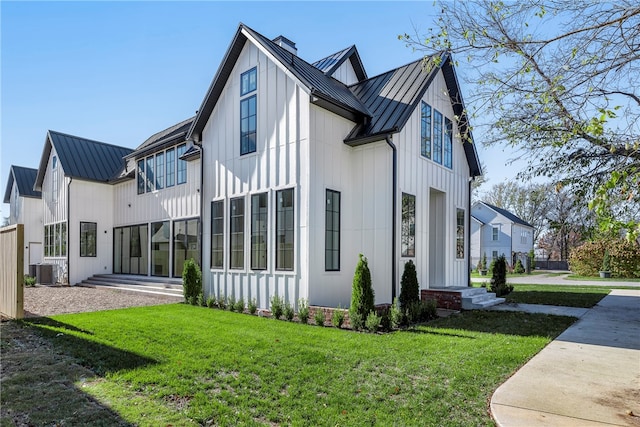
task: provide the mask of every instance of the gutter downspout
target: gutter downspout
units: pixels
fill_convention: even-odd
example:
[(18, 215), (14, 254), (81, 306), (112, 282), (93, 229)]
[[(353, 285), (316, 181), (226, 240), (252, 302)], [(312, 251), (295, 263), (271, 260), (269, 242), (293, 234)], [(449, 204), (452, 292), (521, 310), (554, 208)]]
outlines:
[(391, 300), (392, 304), (396, 297), (397, 276), (396, 271), (397, 231), (397, 148), (391, 140), (391, 135), (386, 135), (385, 140), (386, 142), (392, 150), (392, 160), (393, 164), (392, 169), (392, 214), (392, 249), (391, 253), (392, 265), (392, 298)]
[[(471, 276), (472, 267), (471, 260), (471, 210), (472, 188), (472, 184), (475, 180), (475, 176), (471, 176), (468, 183), (468, 193), (467, 216), (467, 246), (466, 250), (467, 256), (467, 261), (468, 287), (472, 287)], [(482, 239), (482, 237), (479, 238)]]
[(67, 275), (67, 284), (71, 286), (70, 275), (70, 247), (68, 243), (70, 240), (69, 236), (71, 228), (70, 227), (70, 212), (71, 214), (70, 203), (71, 198), (70, 195), (70, 186), (73, 180), (71, 176), (67, 186), (67, 225), (66, 236), (67, 242), (65, 243), (66, 251)]

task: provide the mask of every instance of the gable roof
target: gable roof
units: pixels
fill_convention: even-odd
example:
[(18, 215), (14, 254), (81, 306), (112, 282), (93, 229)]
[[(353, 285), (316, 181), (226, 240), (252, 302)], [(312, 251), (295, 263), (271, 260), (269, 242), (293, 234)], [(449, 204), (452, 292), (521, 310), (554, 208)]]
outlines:
[(11, 193), (14, 182), (16, 183), (19, 195), (22, 197), (41, 198), (41, 192), (33, 189), (37, 174), (37, 169), (11, 165), (3, 203), (10, 203)]
[(125, 165), (123, 158), (133, 151), (131, 149), (49, 130), (46, 139), (34, 188), (41, 190), (52, 147), (54, 147), (66, 176), (90, 181), (107, 182), (118, 176)]
[(489, 208), (502, 215), (514, 223), (525, 226), (529, 227), (534, 228), (531, 224), (523, 220), (514, 214), (507, 210), (490, 204), (485, 202), (479, 201), (483, 204)]
[(231, 43), (202, 103), (188, 136), (189, 139), (193, 134), (200, 134), (204, 128), (226, 84), (247, 40), (251, 39), (256, 45), (271, 56), (296, 78), (308, 91), (312, 98), (312, 102), (335, 113), (355, 121), (371, 115), (364, 105), (344, 84), (333, 78), (325, 75), (322, 71), (258, 33), (241, 23)]
[(136, 157), (142, 157), (152, 152), (186, 140), (187, 134), (193, 123), (195, 116), (194, 116), (169, 127), (161, 131), (156, 133), (148, 138), (139, 146), (135, 150), (125, 157), (127, 158)]
[(348, 59), (349, 59), (356, 75), (359, 81), (367, 79), (366, 72), (355, 45), (351, 46), (315, 62), (312, 65), (322, 71), (325, 75), (332, 76), (335, 71)]

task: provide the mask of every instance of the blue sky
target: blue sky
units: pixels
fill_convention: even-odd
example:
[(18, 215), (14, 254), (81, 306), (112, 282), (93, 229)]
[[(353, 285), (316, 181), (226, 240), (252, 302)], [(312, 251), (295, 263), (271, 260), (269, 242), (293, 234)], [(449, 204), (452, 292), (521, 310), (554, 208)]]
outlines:
[[(193, 115), (198, 108), (240, 21), (271, 39), (282, 34), (296, 43), (300, 57), (311, 62), (355, 43), (370, 77), (417, 59), (421, 56), (396, 38), (398, 34), (431, 27), (438, 9), (431, 1), (413, 2), (21, 2), (0, 1), (1, 53), (1, 83), (0, 182), (4, 192), (10, 164), (38, 168), (47, 129), (54, 130), (109, 143), (134, 148), (154, 133)], [(512, 168), (505, 168), (504, 163), (510, 156), (497, 147), (489, 152), (478, 146), (482, 161), (488, 165), (490, 184), (501, 182), (506, 176), (515, 174)], [(8, 216), (8, 206), (4, 204), (0, 216)]]

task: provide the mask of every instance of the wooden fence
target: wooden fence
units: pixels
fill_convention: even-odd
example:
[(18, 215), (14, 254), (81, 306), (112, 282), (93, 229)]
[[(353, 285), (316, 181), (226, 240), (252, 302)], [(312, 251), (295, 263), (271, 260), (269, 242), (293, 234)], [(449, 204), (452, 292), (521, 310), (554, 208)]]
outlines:
[(0, 228), (0, 313), (4, 316), (11, 318), (18, 319), (23, 318), (24, 314), (23, 306), (24, 284), (24, 226), (21, 224), (18, 224)]

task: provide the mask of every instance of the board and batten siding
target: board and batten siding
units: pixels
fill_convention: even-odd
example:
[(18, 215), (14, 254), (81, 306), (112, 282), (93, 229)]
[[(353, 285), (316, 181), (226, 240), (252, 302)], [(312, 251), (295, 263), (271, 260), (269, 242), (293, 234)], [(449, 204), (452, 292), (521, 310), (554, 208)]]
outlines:
[(350, 60), (346, 59), (334, 72), (331, 76), (336, 79), (340, 81), (346, 85), (351, 85), (357, 83), (358, 79)]
[[(245, 45), (202, 133), (205, 189), (203, 211), (203, 281), (206, 295), (233, 297), (247, 301), (255, 298), (260, 308), (268, 308), (270, 297), (274, 295), (284, 297), (287, 302), (294, 304), (301, 298), (308, 298), (307, 278), (308, 274), (308, 229), (309, 135), (309, 95), (284, 70), (248, 40)], [(294, 188), (295, 240), (294, 271), (279, 271), (275, 269), (275, 224), (276, 190)], [(257, 66), (257, 135), (256, 152), (240, 156), (240, 74)], [(268, 221), (267, 270), (255, 271), (250, 269), (250, 195), (268, 192)], [(244, 269), (229, 269), (229, 199), (244, 197), (245, 210)], [(211, 269), (211, 201), (224, 200), (224, 269)]]
[[(392, 153), (385, 141), (377, 142), (353, 148), (342, 142), (356, 124), (320, 107), (311, 105), (310, 171), (312, 178), (310, 183), (309, 236), (309, 255), (311, 260), (309, 274), (309, 302), (314, 305), (335, 307), (339, 305), (347, 308), (350, 303), (353, 275), (361, 253), (368, 258), (376, 304), (391, 303), (391, 225)], [(340, 271), (325, 271), (325, 237), (326, 193), (328, 189), (340, 192)]]
[(20, 196), (17, 183), (14, 179), (12, 187), (10, 201), (11, 199), (9, 224), (24, 224), (24, 274), (29, 275), (29, 265), (41, 263), (43, 254), (42, 250), (43, 234), (44, 229), (43, 220), (42, 200), (38, 198)]
[[(415, 248), (415, 258), (399, 258), (398, 275), (401, 276), (406, 262), (410, 259), (415, 263), (421, 289), (432, 287), (468, 286), (468, 261), (467, 244), (469, 237), (468, 223), (469, 209), (469, 169), (442, 71), (439, 71), (424, 95), (422, 100), (451, 120), (454, 126), (452, 168), (447, 168), (421, 155), (421, 112), (419, 103), (402, 130), (392, 138), (398, 149), (398, 178), (399, 192), (398, 221), (401, 222), (402, 213), (401, 199), (403, 193), (414, 195), (416, 199)], [(465, 258), (456, 259), (456, 213), (458, 208), (465, 210)], [(437, 209), (443, 209), (444, 215), (443, 219), (436, 215), (431, 215), (430, 196), (432, 190), (445, 204)], [(439, 264), (444, 266), (444, 271), (438, 272), (434, 280), (433, 272), (429, 272), (430, 260), (443, 254), (445, 259), (438, 260)], [(437, 241), (435, 245), (430, 243), (430, 227), (436, 224), (436, 231), (442, 234), (443, 239)], [(401, 254), (400, 247), (397, 254)]]
[[(44, 243), (44, 226), (67, 221), (67, 199), (68, 185), (72, 178), (66, 177), (61, 163), (55, 149), (52, 145), (43, 180), (42, 188), (43, 232), (43, 245)], [(53, 274), (56, 281), (64, 283), (69, 279), (66, 277), (67, 271), (67, 261), (66, 256), (62, 257), (43, 257), (43, 263), (54, 265)], [(54, 174), (58, 183), (58, 189), (57, 198), (53, 193)], [(52, 170), (52, 160), (54, 156), (58, 157), (56, 170)], [(67, 235), (67, 243), (69, 241)]]

